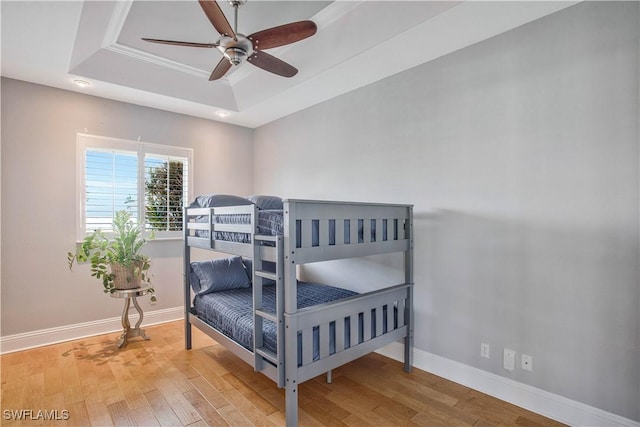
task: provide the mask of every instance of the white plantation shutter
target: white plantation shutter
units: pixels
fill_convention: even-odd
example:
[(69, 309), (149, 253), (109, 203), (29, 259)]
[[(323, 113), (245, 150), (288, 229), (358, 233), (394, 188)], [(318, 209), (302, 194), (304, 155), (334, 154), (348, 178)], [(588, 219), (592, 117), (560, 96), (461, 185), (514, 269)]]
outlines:
[(137, 210), (138, 202), (137, 197), (138, 191), (137, 152), (123, 151), (108, 149), (99, 149), (87, 148), (85, 156), (85, 231), (90, 232), (100, 228), (106, 232), (112, 231), (112, 220), (118, 210), (127, 208), (131, 213), (132, 217), (137, 218), (138, 214)]
[(172, 156), (162, 156), (148, 153), (145, 157), (145, 197), (146, 221), (147, 227), (157, 231), (182, 231), (182, 209), (188, 200), (188, 183), (186, 179), (189, 169), (188, 158)]
[(78, 134), (77, 160), (78, 164), (78, 241), (82, 240), (86, 234), (100, 228), (107, 233), (111, 231), (112, 220), (118, 210), (127, 209), (136, 221), (146, 224), (146, 230), (153, 230), (157, 237), (181, 237), (182, 223), (182, 209), (189, 199), (188, 189), (191, 178), (192, 150), (179, 147), (175, 147), (88, 135)]

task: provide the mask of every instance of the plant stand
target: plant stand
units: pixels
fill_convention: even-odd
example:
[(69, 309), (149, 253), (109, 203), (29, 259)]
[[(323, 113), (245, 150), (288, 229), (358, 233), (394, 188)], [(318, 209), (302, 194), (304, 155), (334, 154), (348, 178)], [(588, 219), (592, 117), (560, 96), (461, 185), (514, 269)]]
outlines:
[[(138, 288), (123, 290), (114, 290), (110, 295), (115, 298), (125, 298), (125, 302), (122, 317), (123, 332), (117, 343), (118, 349), (126, 346), (129, 338), (140, 337), (146, 340), (150, 339), (140, 327), (143, 320), (143, 311), (138, 303), (136, 298), (148, 294), (151, 290), (151, 286), (147, 286)], [(139, 314), (139, 318), (134, 328), (131, 328), (128, 315), (131, 299)]]

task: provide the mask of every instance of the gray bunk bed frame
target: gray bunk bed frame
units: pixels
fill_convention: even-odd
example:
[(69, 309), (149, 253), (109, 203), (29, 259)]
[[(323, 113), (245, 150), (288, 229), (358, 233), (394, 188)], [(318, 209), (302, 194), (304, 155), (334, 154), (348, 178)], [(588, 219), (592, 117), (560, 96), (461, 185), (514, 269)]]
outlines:
[[(254, 205), (204, 208), (184, 208), (184, 264), (185, 348), (192, 349), (191, 326), (196, 326), (236, 355), (285, 389), (286, 426), (298, 426), (298, 384), (326, 372), (329, 379), (331, 370), (398, 340), (404, 339), (404, 371), (410, 372), (412, 364), (413, 319), (413, 205), (323, 201), (284, 199), (283, 204), (283, 236), (260, 235), (257, 231), (258, 208)], [(254, 351), (250, 351), (200, 319), (192, 308), (192, 296), (190, 282), (191, 248), (196, 247), (253, 259)], [(404, 283), (324, 304), (297, 309), (297, 266), (301, 264), (387, 253), (402, 252), (404, 256)], [(261, 332), (264, 318), (277, 324), (277, 353), (263, 347)], [(262, 284), (268, 280), (276, 282), (276, 312), (262, 311)], [(216, 230), (251, 234), (251, 243), (239, 243), (215, 239)], [(250, 215), (250, 224), (220, 224), (215, 222), (215, 215)], [(313, 357), (313, 328), (319, 331), (319, 354)], [(275, 273), (264, 271), (262, 261), (276, 262)], [(298, 365), (298, 334), (302, 337), (302, 365)], [(334, 349), (330, 349), (330, 326), (333, 322), (335, 330)], [(359, 316), (363, 325), (362, 342), (359, 342)], [(197, 237), (196, 230), (208, 231), (207, 237)], [(350, 336), (346, 337), (345, 321), (350, 321)], [(359, 241), (359, 232), (357, 224), (361, 227), (364, 241)], [(318, 229), (314, 243), (312, 227)], [(330, 242), (330, 229), (336, 237)], [(375, 236), (370, 232), (373, 226), (376, 231)], [(343, 224), (348, 238), (343, 236)]]

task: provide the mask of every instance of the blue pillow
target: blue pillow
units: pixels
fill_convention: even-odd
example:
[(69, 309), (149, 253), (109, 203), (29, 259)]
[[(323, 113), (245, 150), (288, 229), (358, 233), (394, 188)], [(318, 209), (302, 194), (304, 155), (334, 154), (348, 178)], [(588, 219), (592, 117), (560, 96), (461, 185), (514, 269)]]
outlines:
[(218, 291), (239, 288), (246, 288), (250, 287), (250, 282), (246, 273), (242, 258), (238, 256), (231, 257), (192, 263), (191, 267), (198, 279), (200, 284), (200, 288), (197, 294), (201, 295)]
[(251, 258), (242, 258), (243, 264), (245, 269), (245, 273), (246, 273), (248, 277), (250, 282), (252, 282), (253, 277), (252, 276), (253, 272), (252, 267), (253, 263)]
[(195, 264), (196, 263), (192, 263), (191, 267), (190, 276), (189, 275), (190, 281), (189, 279), (190, 283), (192, 289), (196, 294), (199, 293), (201, 287), (200, 282), (197, 275), (195, 274), (193, 264)]
[(282, 198), (276, 196), (256, 195), (253, 195), (246, 198), (256, 205), (259, 209), (264, 210), (283, 210), (283, 202)]

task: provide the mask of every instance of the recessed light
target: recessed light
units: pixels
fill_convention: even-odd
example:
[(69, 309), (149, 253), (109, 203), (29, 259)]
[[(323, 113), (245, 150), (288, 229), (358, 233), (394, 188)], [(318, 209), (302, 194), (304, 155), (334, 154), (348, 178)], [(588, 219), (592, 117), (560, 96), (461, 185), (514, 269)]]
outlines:
[(230, 113), (226, 111), (220, 110), (219, 110), (215, 112), (216, 115), (222, 118), (228, 117)]
[(87, 87), (91, 84), (90, 83), (84, 80), (74, 80), (73, 82), (78, 86), (82, 88)]

